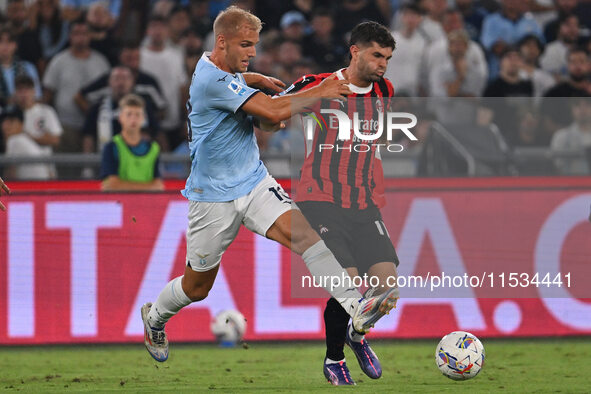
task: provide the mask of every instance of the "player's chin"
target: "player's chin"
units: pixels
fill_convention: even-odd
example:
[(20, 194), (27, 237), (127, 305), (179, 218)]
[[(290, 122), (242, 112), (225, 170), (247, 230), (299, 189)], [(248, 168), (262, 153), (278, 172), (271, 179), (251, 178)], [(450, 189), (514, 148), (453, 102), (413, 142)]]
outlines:
[(377, 73), (372, 75), (372, 82), (377, 82), (381, 80), (383, 78), (384, 74), (385, 73)]

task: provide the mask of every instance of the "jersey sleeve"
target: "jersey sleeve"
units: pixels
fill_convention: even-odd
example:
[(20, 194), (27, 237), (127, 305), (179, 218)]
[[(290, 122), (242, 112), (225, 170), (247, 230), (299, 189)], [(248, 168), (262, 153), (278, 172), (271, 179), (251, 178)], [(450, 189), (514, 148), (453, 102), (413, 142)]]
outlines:
[(246, 101), (259, 91), (246, 85), (243, 78), (235, 78), (230, 75), (224, 78), (215, 78), (215, 75), (211, 75), (212, 79), (208, 83), (207, 91), (209, 104), (212, 108), (229, 111), (234, 113), (238, 111)]
[(285, 90), (277, 95), (281, 96), (288, 94), (296, 93), (310, 88), (319, 84), (324, 78), (317, 75), (305, 75), (301, 77)]

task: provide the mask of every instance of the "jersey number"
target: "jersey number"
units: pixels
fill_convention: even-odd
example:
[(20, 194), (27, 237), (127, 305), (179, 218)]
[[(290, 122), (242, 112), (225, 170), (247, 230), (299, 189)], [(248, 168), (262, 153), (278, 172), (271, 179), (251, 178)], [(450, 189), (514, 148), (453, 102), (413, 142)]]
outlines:
[(272, 191), (279, 201), (285, 201), (283, 200), (290, 201), (291, 201), (290, 197), (279, 187), (272, 187), (268, 189), (271, 193)]

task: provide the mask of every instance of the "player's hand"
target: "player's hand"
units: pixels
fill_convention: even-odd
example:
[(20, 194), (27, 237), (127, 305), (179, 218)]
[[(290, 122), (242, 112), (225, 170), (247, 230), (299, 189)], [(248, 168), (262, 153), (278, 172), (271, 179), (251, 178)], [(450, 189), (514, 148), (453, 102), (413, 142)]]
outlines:
[(262, 75), (261, 74), (261, 79), (259, 83), (259, 88), (269, 90), (278, 93), (282, 92), (285, 89), (286, 85), (285, 83), (278, 79), (273, 77)]
[(347, 79), (339, 80), (337, 76), (334, 74), (322, 81), (319, 85), (318, 84), (321, 98), (335, 99), (339, 99), (351, 94), (353, 94), (347, 85), (350, 83)]
[[(6, 194), (10, 194), (10, 190), (6, 185), (2, 179), (1, 177), (0, 180), (0, 196), (2, 193), (3, 190)], [(5, 211), (6, 209), (6, 208), (2, 203), (0, 200), (0, 210)]]

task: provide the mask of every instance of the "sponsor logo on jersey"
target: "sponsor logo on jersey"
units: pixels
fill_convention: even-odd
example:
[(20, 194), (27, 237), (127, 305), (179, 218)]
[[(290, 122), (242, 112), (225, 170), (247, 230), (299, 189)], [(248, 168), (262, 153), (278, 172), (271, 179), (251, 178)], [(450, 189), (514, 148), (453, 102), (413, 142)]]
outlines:
[(234, 81), (231, 81), (228, 85), (228, 89), (232, 90), (231, 91), (239, 96), (243, 96), (246, 92), (246, 88), (242, 85)]

